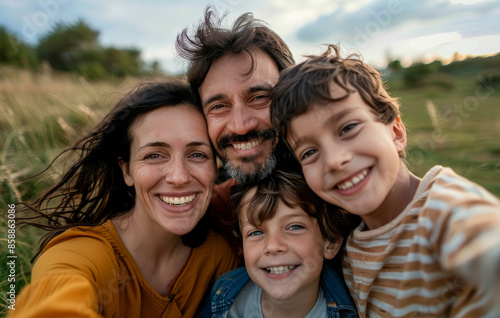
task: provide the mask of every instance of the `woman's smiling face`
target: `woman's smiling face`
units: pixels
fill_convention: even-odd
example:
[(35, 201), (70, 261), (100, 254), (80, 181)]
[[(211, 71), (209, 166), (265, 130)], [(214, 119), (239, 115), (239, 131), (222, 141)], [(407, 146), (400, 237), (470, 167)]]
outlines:
[(195, 226), (205, 213), (212, 198), (216, 172), (215, 161), (208, 135), (206, 122), (202, 113), (198, 111), (191, 105), (176, 105), (162, 107), (138, 117), (130, 129), (131, 141), (129, 162), (120, 162), (126, 184), (135, 188), (136, 195), (133, 213), (140, 213), (142, 219), (154, 226), (160, 226), (166, 231), (176, 235), (183, 235), (189, 233)]

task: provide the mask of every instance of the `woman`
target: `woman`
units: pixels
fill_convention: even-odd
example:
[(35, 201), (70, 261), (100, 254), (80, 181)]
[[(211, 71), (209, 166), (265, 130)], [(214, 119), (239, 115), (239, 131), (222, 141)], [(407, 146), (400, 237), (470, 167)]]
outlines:
[(24, 212), (36, 211), (38, 216), (23, 219), (25, 223), (49, 230), (40, 247), (41, 253), (32, 270), (32, 281), (19, 295), (12, 317), (192, 317), (198, 315), (198, 308), (206, 292), (219, 275), (237, 266), (237, 260), (222, 237), (208, 229), (204, 216), (212, 197), (216, 172), (215, 159), (208, 136), (204, 116), (196, 106), (196, 99), (187, 84), (181, 82), (143, 83), (124, 97), (93, 131), (79, 141), (69, 152), (78, 155), (76, 163), (72, 165), (59, 182), (31, 204), (22, 204)]

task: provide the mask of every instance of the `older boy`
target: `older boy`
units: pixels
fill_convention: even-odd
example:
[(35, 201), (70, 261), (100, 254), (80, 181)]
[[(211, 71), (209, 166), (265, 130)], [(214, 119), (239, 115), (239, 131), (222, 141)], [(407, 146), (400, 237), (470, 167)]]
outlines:
[(311, 56), (305, 61), (283, 73), (273, 91), (271, 113), (273, 123), (289, 145), (300, 162), (307, 181), (312, 190), (323, 199), (361, 217), (363, 221), (347, 239), (344, 269), (344, 277), (356, 304), (361, 317), (446, 317), (500, 317), (500, 202), (483, 188), (455, 174), (451, 169), (438, 166), (433, 168), (421, 179), (412, 174), (403, 163), (406, 143), (406, 131), (399, 115), (399, 103), (385, 91), (379, 72), (364, 63), (355, 54), (342, 59), (338, 47), (331, 45), (322, 56)]

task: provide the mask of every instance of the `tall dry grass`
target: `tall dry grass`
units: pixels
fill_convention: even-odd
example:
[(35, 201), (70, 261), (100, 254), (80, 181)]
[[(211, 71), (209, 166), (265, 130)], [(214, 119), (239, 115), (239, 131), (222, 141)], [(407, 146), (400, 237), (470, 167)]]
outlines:
[[(5, 300), (11, 284), (7, 279), (10, 270), (7, 265), (9, 251), (7, 241), (7, 215), (8, 205), (21, 201), (30, 200), (49, 186), (58, 178), (59, 167), (55, 167), (45, 178), (25, 179), (43, 171), (62, 150), (71, 145), (88, 129), (93, 127), (98, 121), (128, 89), (137, 83), (141, 79), (128, 79), (119, 83), (107, 82), (89, 83), (80, 77), (63, 74), (36, 74), (23, 70), (0, 66), (0, 212), (0, 228), (5, 229), (0, 237), (0, 313), (0, 317), (6, 314), (8, 304)], [(37, 247), (41, 233), (37, 229), (16, 227), (15, 240), (16, 270), (16, 294), (29, 280), (32, 265), (30, 261)]]

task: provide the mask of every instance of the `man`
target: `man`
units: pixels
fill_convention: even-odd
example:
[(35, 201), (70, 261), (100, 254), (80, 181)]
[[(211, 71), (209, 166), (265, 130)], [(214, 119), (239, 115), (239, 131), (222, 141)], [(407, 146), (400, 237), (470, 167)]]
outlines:
[(213, 226), (221, 232), (237, 252), (241, 251), (234, 239), (233, 228), (224, 221), (230, 218), (231, 214), (226, 204), (231, 186), (238, 182), (262, 179), (271, 173), (280, 158), (279, 163), (296, 161), (286, 159), (287, 150), (278, 140), (270, 121), (270, 91), (277, 81), (281, 70), (295, 64), (291, 51), (281, 38), (250, 13), (242, 14), (234, 23), (231, 29), (222, 28), (222, 22), (226, 15), (220, 16), (209, 6), (205, 11), (204, 19), (190, 35), (186, 28), (177, 36), (176, 47), (178, 54), (188, 61), (187, 79), (197, 94), (207, 121), (209, 136), (230, 178), (224, 181), (225, 176), (220, 174), (218, 180), (220, 184), (216, 185), (210, 211), (211, 218), (214, 222)]
[(272, 171), (276, 164), (276, 157), (273, 153), (277, 146), (277, 137), (271, 126), (269, 110), (270, 100), (270, 91), (278, 79), (280, 71), (295, 63), (292, 54), (281, 38), (249, 13), (244, 14), (235, 21), (232, 29), (225, 29), (221, 27), (222, 20), (212, 8), (208, 7), (205, 12), (205, 19), (190, 36), (185, 28), (177, 37), (176, 49), (180, 56), (189, 61), (187, 76), (192, 87), (198, 94), (207, 121), (210, 138), (230, 177), (239, 182), (262, 179)]

